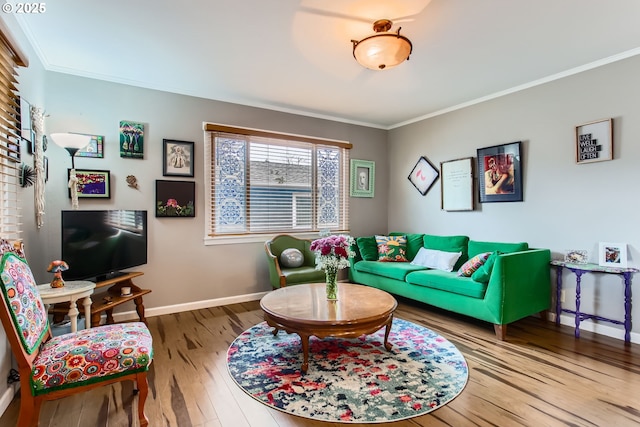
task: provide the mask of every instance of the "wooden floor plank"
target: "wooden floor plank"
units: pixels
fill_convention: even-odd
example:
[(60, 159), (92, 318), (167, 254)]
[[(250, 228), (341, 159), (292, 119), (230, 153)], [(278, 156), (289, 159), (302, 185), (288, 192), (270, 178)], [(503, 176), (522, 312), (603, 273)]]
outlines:
[[(533, 317), (509, 325), (507, 341), (496, 341), (492, 325), (442, 311), (400, 298), (396, 316), (430, 328), (451, 341), (464, 355), (470, 370), (469, 380), (464, 391), (448, 405), (424, 416), (383, 425), (395, 427), (444, 426), (466, 427), (513, 426), (640, 426), (640, 346), (583, 331), (579, 340), (574, 337), (572, 328), (549, 323)], [(154, 340), (154, 361), (149, 374), (149, 394), (145, 408), (152, 427), (328, 427), (341, 425), (299, 418), (267, 407), (251, 398), (235, 385), (226, 368), (226, 351), (235, 337), (263, 319), (258, 301), (147, 318)], [(132, 384), (115, 384), (42, 405), (40, 426), (137, 426), (136, 401)], [(0, 427), (15, 426), (20, 402), (17, 396), (0, 419)], [(365, 424), (350, 424), (355, 427)]]

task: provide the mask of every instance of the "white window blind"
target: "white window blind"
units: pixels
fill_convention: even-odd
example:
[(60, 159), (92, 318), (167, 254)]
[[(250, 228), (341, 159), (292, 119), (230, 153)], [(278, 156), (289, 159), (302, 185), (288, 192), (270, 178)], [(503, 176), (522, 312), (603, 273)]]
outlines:
[(0, 19), (0, 237), (10, 240), (20, 239), (22, 230), (19, 199), (20, 143), (20, 104), (17, 92), (17, 66), (28, 66), (26, 58), (12, 39), (4, 23)]
[(349, 229), (348, 189), (349, 185), (349, 143), (217, 125), (205, 124), (209, 179), (208, 192), (208, 236), (219, 236), (276, 233), (315, 232), (322, 230), (345, 232)]

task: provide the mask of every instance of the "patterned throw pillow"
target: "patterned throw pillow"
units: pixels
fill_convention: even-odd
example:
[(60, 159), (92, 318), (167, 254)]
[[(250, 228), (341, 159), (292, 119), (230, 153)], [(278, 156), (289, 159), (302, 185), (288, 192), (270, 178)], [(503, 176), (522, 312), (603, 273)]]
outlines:
[(460, 276), (469, 277), (485, 263), (488, 258), (491, 254), (491, 252), (486, 252), (477, 255), (473, 257), (463, 264), (458, 271), (457, 275)]
[(406, 235), (396, 236), (385, 236), (375, 235), (378, 251), (378, 261), (389, 262), (408, 262), (406, 255), (406, 250), (407, 240)]

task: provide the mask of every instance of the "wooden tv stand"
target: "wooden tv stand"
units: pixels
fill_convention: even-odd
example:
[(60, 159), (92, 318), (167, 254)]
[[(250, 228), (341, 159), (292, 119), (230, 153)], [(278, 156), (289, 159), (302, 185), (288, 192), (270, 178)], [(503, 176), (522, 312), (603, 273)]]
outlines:
[[(140, 321), (146, 323), (143, 301), (143, 296), (151, 292), (149, 289), (141, 289), (132, 282), (133, 278), (143, 275), (145, 273), (139, 272), (132, 272), (113, 278), (96, 282), (95, 292), (91, 297), (92, 301), (91, 308), (91, 327), (99, 326), (102, 313), (106, 313), (106, 324), (114, 324), (113, 313), (114, 308), (126, 302), (133, 301)], [(58, 304), (49, 312), (54, 314), (54, 323), (61, 321), (64, 316), (68, 311), (68, 304)], [(121, 287), (131, 287), (131, 294), (127, 295), (121, 295)]]

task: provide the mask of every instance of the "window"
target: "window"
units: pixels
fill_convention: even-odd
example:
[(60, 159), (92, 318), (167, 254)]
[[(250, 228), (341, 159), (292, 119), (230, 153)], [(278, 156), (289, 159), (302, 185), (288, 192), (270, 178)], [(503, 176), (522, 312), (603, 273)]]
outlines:
[(348, 231), (348, 172), (350, 143), (210, 124), (205, 124), (207, 153), (208, 199), (207, 211), (209, 216), (207, 235), (214, 237), (259, 234), (315, 232), (326, 229), (336, 232)]
[(27, 66), (28, 62), (11, 37), (4, 23), (0, 19), (0, 91), (4, 94), (0, 98), (0, 237), (9, 240), (15, 240), (21, 238), (22, 226), (20, 221), (19, 184), (20, 158), (20, 101), (17, 95), (17, 89), (16, 70), (17, 66)]

